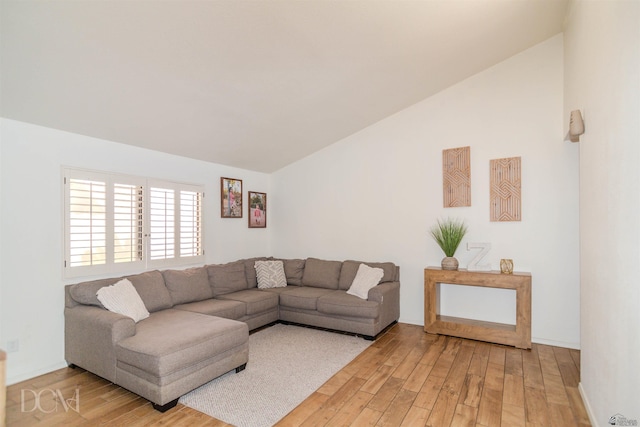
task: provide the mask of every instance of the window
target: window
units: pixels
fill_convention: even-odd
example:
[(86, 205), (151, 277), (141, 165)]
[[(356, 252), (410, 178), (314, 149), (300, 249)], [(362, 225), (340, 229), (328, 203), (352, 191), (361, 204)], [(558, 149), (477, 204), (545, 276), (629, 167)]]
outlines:
[(106, 263), (106, 182), (85, 179), (70, 179), (69, 184), (69, 257), (68, 261), (71, 267), (94, 265), (101, 265)]
[(204, 196), (203, 187), (121, 175), (69, 169), (64, 169), (65, 195), (65, 255), (64, 266), (66, 277), (72, 277), (181, 265), (201, 262), (204, 257), (202, 219), (202, 200)]
[(113, 184), (114, 194), (114, 263), (141, 261), (143, 257), (143, 186), (139, 185), (125, 184)]
[(152, 187), (150, 190), (150, 219), (149, 223), (150, 227), (150, 260), (173, 258), (175, 254), (175, 197), (174, 190), (170, 189)]
[(202, 198), (202, 192), (194, 191), (180, 191), (180, 256), (185, 257), (194, 256), (198, 256), (202, 254), (201, 222)]

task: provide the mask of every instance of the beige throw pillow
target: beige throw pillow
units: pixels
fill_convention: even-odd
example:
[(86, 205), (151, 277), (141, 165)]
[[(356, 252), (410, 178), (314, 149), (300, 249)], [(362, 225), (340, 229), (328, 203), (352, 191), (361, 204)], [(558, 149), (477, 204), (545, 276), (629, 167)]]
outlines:
[(347, 293), (348, 294), (356, 296), (362, 299), (368, 299), (368, 291), (379, 283), (384, 274), (383, 269), (370, 267), (365, 264), (360, 264), (355, 277)]
[(278, 260), (278, 261), (255, 261), (255, 267), (257, 278), (257, 282), (258, 288), (262, 289), (282, 287), (286, 287), (287, 285), (283, 262)]
[(149, 313), (139, 295), (131, 282), (127, 279), (123, 279), (113, 285), (102, 287), (97, 291), (96, 295), (98, 299), (107, 310), (130, 317), (137, 323), (139, 321), (149, 317)]

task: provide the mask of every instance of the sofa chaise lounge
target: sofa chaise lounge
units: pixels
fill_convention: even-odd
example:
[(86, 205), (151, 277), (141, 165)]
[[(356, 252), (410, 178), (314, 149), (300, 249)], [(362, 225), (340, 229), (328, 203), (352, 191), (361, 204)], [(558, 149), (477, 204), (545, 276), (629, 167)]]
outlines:
[[(313, 258), (297, 259), (252, 258), (223, 264), (216, 264), (182, 270), (151, 271), (126, 277), (136, 290), (149, 315), (137, 323), (130, 317), (105, 309), (97, 295), (99, 290), (112, 285), (124, 278), (102, 279), (65, 286), (65, 357), (69, 366), (79, 366), (150, 400), (156, 409), (163, 411), (175, 406), (180, 396), (231, 370), (242, 371), (249, 359), (248, 332), (279, 321), (354, 333), (371, 340), (399, 318), (399, 267), (391, 263), (364, 263), (357, 261), (332, 261)], [(256, 261), (281, 261), (286, 282), (276, 288), (259, 286), (256, 270)], [(382, 276), (378, 284), (359, 297), (351, 294), (350, 289), (362, 264), (374, 269)]]

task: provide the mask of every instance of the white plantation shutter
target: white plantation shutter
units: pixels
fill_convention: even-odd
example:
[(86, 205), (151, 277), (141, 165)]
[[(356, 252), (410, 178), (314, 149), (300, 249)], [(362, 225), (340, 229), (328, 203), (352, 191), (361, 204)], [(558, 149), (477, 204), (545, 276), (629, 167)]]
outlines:
[(150, 205), (149, 209), (150, 217), (150, 241), (149, 250), (151, 260), (157, 260), (170, 259), (175, 257), (175, 193), (174, 189), (158, 188), (151, 187), (150, 190)]
[(112, 174), (64, 168), (65, 194), (65, 246), (64, 271), (66, 277), (73, 277), (143, 269), (153, 267), (193, 264), (204, 260), (202, 212), (203, 187), (155, 180), (151, 185), (148, 179)]
[(202, 206), (203, 192), (201, 187), (174, 183), (165, 183), (160, 187), (158, 182), (154, 182), (149, 188), (149, 217), (148, 221), (149, 229), (149, 264), (156, 268), (195, 262), (203, 260), (204, 256), (202, 223)]
[(106, 263), (106, 195), (107, 183), (102, 181), (83, 179), (70, 179), (68, 183), (68, 251), (68, 267), (83, 267), (104, 264)]
[(114, 211), (114, 263), (141, 261), (143, 258), (143, 188), (141, 185), (121, 184), (114, 184), (113, 189)]
[(202, 247), (201, 207), (202, 205), (202, 193), (197, 191), (190, 191), (182, 190), (180, 194), (180, 257), (186, 257), (199, 256), (203, 254)]

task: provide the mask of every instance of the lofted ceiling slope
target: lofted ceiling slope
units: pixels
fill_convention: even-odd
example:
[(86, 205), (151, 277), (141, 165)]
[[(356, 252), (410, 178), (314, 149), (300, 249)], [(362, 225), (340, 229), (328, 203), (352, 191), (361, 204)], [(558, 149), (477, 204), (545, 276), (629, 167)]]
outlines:
[(103, 1), (2, 1), (0, 8), (1, 77), (0, 112), (3, 117), (220, 164), (269, 173), (298, 160), (561, 32), (568, 0), (356, 0), (348, 1), (314, 0), (149, 1), (141, 0)]

